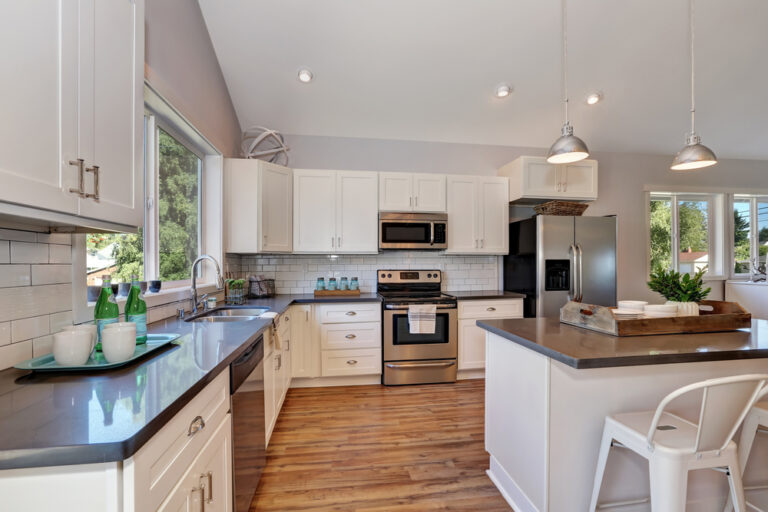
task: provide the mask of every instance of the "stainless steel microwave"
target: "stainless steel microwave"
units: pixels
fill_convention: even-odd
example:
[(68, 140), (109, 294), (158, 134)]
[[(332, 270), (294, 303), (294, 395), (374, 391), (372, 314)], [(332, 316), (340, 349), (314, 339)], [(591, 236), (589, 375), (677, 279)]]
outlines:
[(420, 249), (435, 250), (447, 248), (447, 214), (418, 213), (402, 212), (381, 212), (379, 216), (379, 249)]

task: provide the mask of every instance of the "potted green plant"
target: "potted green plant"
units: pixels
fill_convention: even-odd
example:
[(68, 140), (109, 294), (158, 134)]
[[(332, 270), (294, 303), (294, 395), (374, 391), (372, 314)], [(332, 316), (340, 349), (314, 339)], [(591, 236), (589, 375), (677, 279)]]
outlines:
[(706, 267), (699, 270), (693, 275), (687, 273), (682, 274), (673, 270), (666, 270), (662, 268), (658, 268), (650, 274), (650, 280), (647, 284), (651, 290), (659, 293), (666, 298), (669, 304), (674, 303), (678, 305), (678, 316), (695, 316), (699, 315), (698, 302), (704, 300), (712, 288), (704, 288), (703, 276), (706, 271)]

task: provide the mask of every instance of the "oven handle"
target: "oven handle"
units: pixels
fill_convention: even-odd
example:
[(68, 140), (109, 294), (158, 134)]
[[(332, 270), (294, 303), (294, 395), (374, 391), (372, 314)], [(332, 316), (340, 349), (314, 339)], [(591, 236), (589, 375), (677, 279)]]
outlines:
[[(394, 305), (386, 305), (385, 308), (387, 310), (408, 310), (410, 306), (406, 305), (402, 306)], [(436, 309), (457, 309), (456, 305), (440, 304), (436, 306)]]
[(403, 363), (385, 363), (388, 368), (398, 369), (401, 368), (433, 367), (449, 367), (455, 365), (455, 361), (446, 361), (444, 362), (425, 362)]
[(435, 230), (435, 224), (434, 222), (430, 222), (430, 246), (434, 245), (434, 241), (435, 235), (434, 236)]

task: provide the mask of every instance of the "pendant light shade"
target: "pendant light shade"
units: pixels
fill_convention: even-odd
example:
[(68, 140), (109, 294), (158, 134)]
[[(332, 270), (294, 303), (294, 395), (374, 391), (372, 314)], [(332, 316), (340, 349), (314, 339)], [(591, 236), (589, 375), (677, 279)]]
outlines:
[(567, 15), (566, 0), (562, 0), (562, 39), (563, 43), (562, 66), (562, 80), (565, 121), (561, 130), (561, 136), (553, 143), (548, 152), (547, 157), (547, 162), (554, 164), (562, 164), (576, 162), (585, 159), (590, 155), (586, 145), (583, 140), (573, 135), (573, 128), (570, 124), (568, 114), (567, 55)]
[(691, 105), (690, 109), (691, 117), (691, 131), (686, 138), (686, 145), (678, 152), (669, 168), (674, 171), (688, 171), (695, 170), (711, 166), (717, 164), (717, 160), (716, 156), (712, 150), (706, 146), (702, 145), (700, 136), (695, 132), (695, 15), (695, 9), (694, 0), (689, 0), (689, 30), (691, 78)]
[(547, 157), (547, 162), (555, 164), (563, 164), (575, 162), (585, 159), (590, 155), (587, 147), (583, 140), (573, 135), (573, 127), (567, 122), (563, 125), (561, 137), (556, 140), (550, 148)]

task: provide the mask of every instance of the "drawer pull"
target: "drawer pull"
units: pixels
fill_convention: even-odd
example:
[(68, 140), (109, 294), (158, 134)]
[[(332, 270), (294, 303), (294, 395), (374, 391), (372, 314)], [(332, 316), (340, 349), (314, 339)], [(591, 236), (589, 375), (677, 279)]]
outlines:
[(496, 308), (494, 307), (488, 307), (486, 310), (490, 312), (496, 311)]
[(354, 311), (348, 311), (347, 313), (346, 311), (346, 316), (356, 316), (357, 313)]
[(346, 364), (347, 363), (349, 365), (353, 365), (357, 364), (358, 361), (356, 360), (347, 360)]
[(209, 504), (213, 502), (213, 491), (212, 493), (213, 485), (213, 476), (211, 471), (208, 471), (207, 473), (200, 475), (200, 480), (206, 479), (207, 481), (200, 484), (200, 486), (203, 491), (202, 495), (204, 495), (204, 491), (207, 486), (208, 492), (208, 496), (204, 501)]
[(205, 428), (205, 422), (201, 416), (196, 416), (192, 421), (188, 429), (188, 436), (192, 436), (201, 430)]
[(348, 334), (344, 337), (347, 339), (355, 339), (356, 337), (356, 335), (354, 334)]
[(202, 485), (198, 487), (193, 487), (191, 491), (193, 502), (194, 500), (194, 495), (199, 493), (199, 512), (204, 512), (205, 508), (204, 489)]

